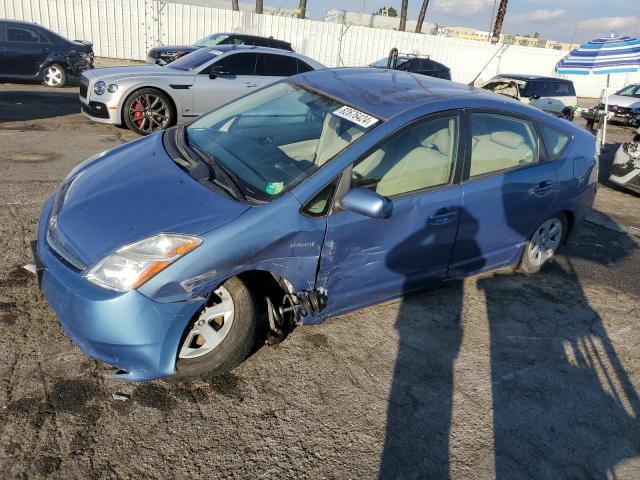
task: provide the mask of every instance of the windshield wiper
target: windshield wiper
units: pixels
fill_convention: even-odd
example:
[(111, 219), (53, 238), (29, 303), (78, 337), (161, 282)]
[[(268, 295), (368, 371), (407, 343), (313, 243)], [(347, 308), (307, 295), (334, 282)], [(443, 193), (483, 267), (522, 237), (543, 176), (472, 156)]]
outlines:
[[(199, 155), (204, 162), (213, 170), (213, 176), (212, 181), (222, 188), (237, 199), (247, 199), (237, 179), (212, 157), (204, 152), (194, 145), (189, 145), (189, 148)], [(185, 135), (188, 137), (185, 128)]]

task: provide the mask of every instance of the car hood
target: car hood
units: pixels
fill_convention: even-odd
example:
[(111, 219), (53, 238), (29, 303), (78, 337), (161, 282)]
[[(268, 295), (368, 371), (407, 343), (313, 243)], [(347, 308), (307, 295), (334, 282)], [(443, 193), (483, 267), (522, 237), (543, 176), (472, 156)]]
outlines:
[(54, 249), (70, 253), (73, 259), (89, 266), (123, 245), (162, 232), (167, 232), (199, 235), (230, 222), (246, 211), (250, 206), (216, 193), (192, 178), (175, 164), (163, 148), (161, 132), (127, 144), (87, 161), (74, 169), (58, 191), (49, 225)]
[(616, 95), (610, 95), (608, 98), (609, 105), (615, 105), (620, 107), (633, 108), (640, 108), (640, 98), (628, 96)]
[(136, 65), (132, 66), (126, 66), (108, 67), (95, 69), (82, 73), (88, 78), (92, 80), (114, 81), (121, 80), (131, 77), (161, 77), (165, 78), (176, 77), (184, 78), (185, 75), (191, 76), (194, 75), (190, 72), (171, 69), (157, 65)]

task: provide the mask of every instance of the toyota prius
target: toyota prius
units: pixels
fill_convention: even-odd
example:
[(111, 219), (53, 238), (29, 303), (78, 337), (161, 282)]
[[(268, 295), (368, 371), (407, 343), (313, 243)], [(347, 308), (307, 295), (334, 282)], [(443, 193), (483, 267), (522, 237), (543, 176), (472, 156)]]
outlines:
[(596, 191), (598, 162), (594, 137), (587, 131), (508, 98), (468, 86), (404, 72), (356, 68), (313, 71), (292, 77), (224, 105), (187, 125), (170, 128), (97, 155), (76, 167), (43, 206), (33, 254), (43, 292), (67, 334), (88, 355), (114, 367), (113, 378), (140, 381), (176, 375), (180, 378), (203, 377), (231, 369), (247, 358), (258, 341), (278, 341), (295, 325), (311, 324), (456, 278), (510, 265), (532, 275), (550, 261), (590, 208)]

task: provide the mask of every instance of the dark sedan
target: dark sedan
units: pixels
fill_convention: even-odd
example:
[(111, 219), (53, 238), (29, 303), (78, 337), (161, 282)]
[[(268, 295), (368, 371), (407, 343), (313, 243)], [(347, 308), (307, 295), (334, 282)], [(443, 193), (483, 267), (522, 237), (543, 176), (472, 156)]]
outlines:
[(86, 70), (92, 68), (94, 55), (91, 43), (75, 40), (70, 40), (37, 24), (13, 20), (0, 20), (0, 78), (5, 79), (29, 80), (40, 81), (51, 87), (64, 87), (70, 75), (77, 75)]
[(245, 45), (274, 48), (293, 52), (294, 51), (290, 43), (270, 37), (270, 38), (251, 35), (231, 33), (216, 33), (202, 38), (191, 45), (176, 45), (162, 46), (151, 49), (147, 55), (147, 63), (154, 64), (165, 65), (185, 55), (201, 48), (210, 47), (214, 47), (220, 45)]

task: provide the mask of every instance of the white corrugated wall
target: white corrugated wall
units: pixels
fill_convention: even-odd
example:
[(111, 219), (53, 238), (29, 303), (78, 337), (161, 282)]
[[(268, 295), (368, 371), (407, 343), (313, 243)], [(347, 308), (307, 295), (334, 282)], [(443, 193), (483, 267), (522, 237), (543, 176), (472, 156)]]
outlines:
[[(0, 0), (0, 18), (28, 20), (41, 24), (67, 37), (93, 41), (96, 55), (115, 58), (143, 60), (151, 47), (161, 44), (188, 44), (208, 34), (216, 32), (241, 32), (273, 37), (290, 41), (295, 50), (313, 58), (328, 66), (361, 66), (387, 56), (391, 47), (397, 47), (401, 52), (426, 54), (450, 67), (454, 80), (468, 83), (486, 66), (479, 78), (485, 80), (497, 73), (519, 73), (554, 75), (554, 65), (565, 53), (553, 50), (513, 46), (501, 50), (501, 46), (481, 42), (355, 26), (348, 27), (333, 23), (257, 14), (166, 2), (158, 0)], [(598, 97), (606, 81), (602, 76), (571, 76), (579, 96)], [(630, 82), (640, 82), (640, 74), (612, 76), (610, 89), (615, 90)]]

